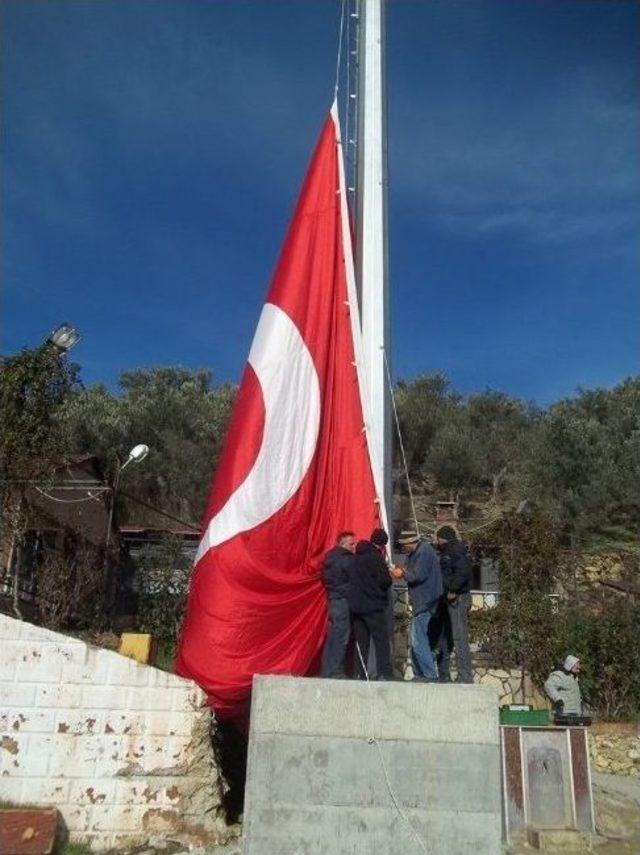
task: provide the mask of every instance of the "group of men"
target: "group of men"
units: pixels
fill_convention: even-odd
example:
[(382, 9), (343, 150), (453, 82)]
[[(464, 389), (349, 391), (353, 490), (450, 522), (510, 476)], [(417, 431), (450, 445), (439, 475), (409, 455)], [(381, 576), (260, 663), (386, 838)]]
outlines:
[(413, 534), (400, 537), (396, 546), (408, 556), (404, 567), (390, 565), (385, 557), (389, 537), (383, 529), (374, 529), (369, 540), (356, 542), (353, 532), (344, 531), (338, 536), (336, 546), (327, 553), (323, 568), (323, 579), (327, 594), (329, 624), (322, 662), (322, 676), (343, 679), (347, 676), (347, 658), (352, 635), (354, 642), (354, 672), (360, 678), (366, 677), (370, 644), (374, 647), (377, 679), (394, 680), (391, 653), (392, 626), (389, 617), (389, 589), (395, 580), (404, 579), (407, 585), (412, 611), (410, 642), (412, 668), (415, 681), (450, 682), (450, 654), (456, 650), (458, 682), (472, 683), (473, 676), (468, 634), (468, 620), (471, 604), (472, 565), (466, 548), (451, 526), (442, 526), (430, 541)]

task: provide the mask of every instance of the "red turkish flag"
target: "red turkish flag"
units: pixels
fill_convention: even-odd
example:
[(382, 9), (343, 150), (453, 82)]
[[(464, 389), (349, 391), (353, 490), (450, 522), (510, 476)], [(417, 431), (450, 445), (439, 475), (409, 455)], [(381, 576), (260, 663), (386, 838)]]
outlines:
[(365, 538), (381, 523), (364, 424), (361, 387), (354, 357), (359, 345), (359, 325), (337, 114), (334, 107), (322, 130), (259, 321), (213, 483), (204, 522), (175, 669), (202, 686), (219, 716), (246, 720), (253, 674), (316, 674), (326, 631), (326, 599), (320, 573), (324, 555), (343, 528), (353, 530), (358, 538)]

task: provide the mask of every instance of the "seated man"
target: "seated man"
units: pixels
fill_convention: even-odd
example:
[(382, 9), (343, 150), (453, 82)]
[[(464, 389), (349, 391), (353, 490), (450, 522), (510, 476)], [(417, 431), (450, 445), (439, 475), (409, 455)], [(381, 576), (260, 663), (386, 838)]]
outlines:
[(322, 571), (323, 580), (328, 600), (328, 631), (323, 653), (321, 676), (331, 678), (345, 678), (345, 658), (351, 631), (351, 624), (349, 606), (349, 589), (354, 557), (355, 543), (354, 532), (344, 531), (338, 535), (336, 545), (326, 555)]
[(544, 690), (551, 701), (555, 715), (582, 715), (584, 711), (578, 677), (581, 669), (580, 659), (573, 655), (567, 655), (562, 665), (551, 673), (544, 684)]

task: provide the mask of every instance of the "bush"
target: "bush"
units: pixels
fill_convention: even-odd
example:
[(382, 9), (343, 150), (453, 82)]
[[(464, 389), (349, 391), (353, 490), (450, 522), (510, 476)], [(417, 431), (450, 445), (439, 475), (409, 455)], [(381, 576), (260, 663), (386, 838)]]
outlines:
[(555, 529), (549, 520), (541, 514), (514, 514), (507, 515), (494, 526), (485, 530), (472, 546), (476, 557), (489, 557), (499, 562), (501, 596), (495, 608), (472, 614), (471, 627), (472, 637), (480, 642), (496, 663), (506, 668), (520, 668), (523, 672), (528, 671), (536, 681), (541, 682), (548, 672), (553, 650), (556, 605), (549, 595), (553, 592), (557, 581), (564, 573), (563, 560)]
[(174, 537), (166, 537), (158, 545), (146, 547), (138, 561), (139, 577), (139, 614), (141, 629), (151, 634), (162, 643), (173, 643), (177, 640), (183, 617), (188, 589), (192, 563), (191, 558), (186, 554), (180, 540)]
[(557, 600), (548, 596), (559, 588), (567, 575), (566, 556), (560, 549), (557, 531), (543, 515), (512, 514), (507, 516), (474, 543), (474, 551), (478, 557), (487, 556), (499, 560), (501, 597), (495, 608), (473, 613), (471, 617), (471, 633), (497, 665), (529, 672), (540, 687), (552, 669), (570, 652), (580, 658), (584, 669), (580, 682), (584, 697), (596, 714), (609, 719), (637, 717), (640, 709), (640, 604), (623, 594), (613, 594), (580, 602), (572, 599)]
[(621, 595), (609, 595), (602, 602), (584, 606), (567, 606), (558, 616), (556, 638), (556, 650), (560, 659), (569, 652), (580, 657), (583, 668), (580, 679), (581, 687), (586, 700), (596, 713), (607, 719), (637, 718), (640, 710), (640, 605)]
[(105, 628), (109, 621), (109, 597), (107, 576), (100, 550), (87, 547), (69, 551), (59, 552), (47, 549), (37, 570), (37, 581), (35, 593), (35, 607), (38, 624), (54, 630), (64, 630), (71, 627), (98, 631)]

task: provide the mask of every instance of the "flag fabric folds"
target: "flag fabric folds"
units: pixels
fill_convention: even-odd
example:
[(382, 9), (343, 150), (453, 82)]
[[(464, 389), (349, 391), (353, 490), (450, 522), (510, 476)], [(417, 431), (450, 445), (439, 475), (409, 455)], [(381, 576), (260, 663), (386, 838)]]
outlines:
[(359, 329), (337, 113), (335, 105), (321, 132), (260, 317), (213, 482), (204, 520), (175, 670), (202, 685), (219, 717), (246, 721), (253, 674), (316, 674), (326, 632), (326, 601), (321, 579), (322, 558), (342, 529), (352, 529), (360, 539), (381, 523), (363, 415), (362, 379), (356, 364)]

